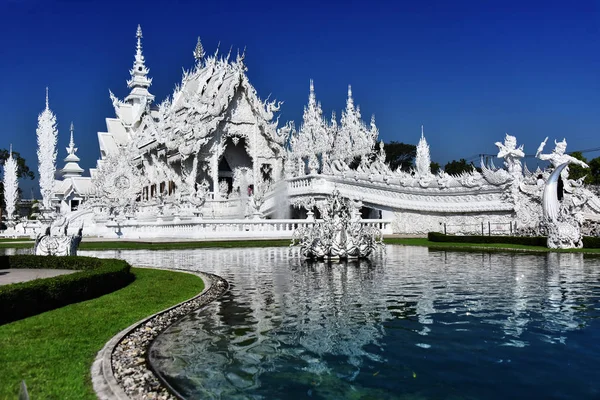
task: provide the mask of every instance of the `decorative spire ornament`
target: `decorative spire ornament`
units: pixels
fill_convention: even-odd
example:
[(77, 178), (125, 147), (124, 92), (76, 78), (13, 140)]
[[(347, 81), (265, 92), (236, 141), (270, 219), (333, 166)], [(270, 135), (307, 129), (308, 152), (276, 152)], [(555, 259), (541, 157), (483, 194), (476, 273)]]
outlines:
[(74, 140), (74, 127), (73, 122), (71, 122), (70, 129), (70, 140), (69, 145), (66, 149), (68, 155), (64, 160), (66, 163), (64, 168), (60, 172), (64, 178), (81, 176), (84, 170), (77, 164), (81, 159), (74, 154), (79, 150), (75, 147)]
[[(17, 164), (16, 159), (13, 158), (12, 153), (12, 145), (11, 143), (9, 157), (6, 161), (4, 167), (4, 177), (3, 181), (4, 187), (4, 193), (6, 216), (7, 221), (10, 222), (14, 219), (14, 215), (16, 208), (16, 204), (18, 197), (18, 187)], [(6, 224), (10, 226), (12, 224)]]
[(136, 52), (134, 60), (133, 67), (130, 71), (131, 78), (127, 81), (127, 85), (131, 90), (130, 94), (125, 98), (125, 101), (131, 103), (141, 103), (145, 106), (147, 102), (154, 100), (154, 96), (149, 93), (148, 89), (152, 83), (152, 79), (148, 78), (149, 70), (146, 66), (142, 50), (142, 44), (141, 40), (143, 36), (141, 26), (138, 25), (136, 33), (137, 44), (136, 45)]
[(198, 35), (197, 43), (195, 49), (193, 53), (196, 63), (201, 63), (205, 55), (205, 52), (199, 36)]
[(56, 168), (56, 158), (57, 154), (56, 149), (57, 139), (58, 133), (56, 125), (56, 117), (49, 107), (48, 96), (48, 88), (46, 88), (46, 107), (42, 113), (38, 115), (38, 126), (36, 130), (38, 150), (37, 148), (39, 180), (40, 189), (42, 196), (42, 202), (43, 208), (47, 210), (51, 209), (51, 198), (53, 193)]
[(431, 176), (431, 169), (430, 148), (424, 136), (424, 129), (422, 124), (421, 129), (421, 137), (419, 141), (416, 149), (415, 164), (417, 175), (420, 177), (426, 177)]

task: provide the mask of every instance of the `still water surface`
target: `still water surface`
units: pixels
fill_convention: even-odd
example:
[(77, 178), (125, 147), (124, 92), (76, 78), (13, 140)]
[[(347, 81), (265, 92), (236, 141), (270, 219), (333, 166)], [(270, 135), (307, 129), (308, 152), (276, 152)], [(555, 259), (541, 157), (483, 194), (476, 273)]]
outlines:
[(512, 398), (600, 399), (600, 259), (574, 254), (548, 254), (541, 255), (468, 253), (433, 251), (419, 247), (387, 246), (387, 255), (373, 261), (350, 264), (308, 264), (289, 254), (287, 248), (249, 249), (213, 249), (166, 251), (80, 251), (82, 255), (124, 258), (132, 264), (205, 271), (217, 274), (230, 281), (231, 290), (222, 298), (176, 323), (157, 339), (151, 350), (151, 359), (157, 369), (185, 398), (262, 399), (500, 399)]

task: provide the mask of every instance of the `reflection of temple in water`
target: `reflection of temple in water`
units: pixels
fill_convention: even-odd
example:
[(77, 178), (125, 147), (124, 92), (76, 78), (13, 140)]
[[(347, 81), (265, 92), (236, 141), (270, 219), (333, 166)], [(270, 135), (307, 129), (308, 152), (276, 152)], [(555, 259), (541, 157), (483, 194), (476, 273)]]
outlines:
[[(589, 284), (600, 279), (600, 271), (594, 267), (594, 261), (577, 254), (550, 253), (546, 255), (506, 253), (479, 253), (431, 251), (423, 247), (387, 246), (386, 260), (375, 260), (371, 263), (307, 263), (290, 255), (288, 248), (212, 249), (156, 252), (150, 251), (122, 251), (117, 255), (133, 264), (206, 271), (223, 277), (231, 283), (230, 293), (175, 325), (163, 335), (167, 359), (176, 360), (172, 367), (180, 373), (225, 388), (259, 387), (264, 371), (281, 371), (281, 366), (294, 359), (298, 373), (318, 374), (331, 372), (350, 380), (369, 364), (385, 362), (388, 356), (390, 335), (401, 335), (404, 346), (435, 346), (441, 341), (464, 337), (467, 341), (475, 335), (483, 335), (490, 345), (526, 346), (540, 341), (553, 343), (564, 342), (568, 332), (580, 328), (587, 318), (584, 305), (591, 305), (599, 296), (598, 289)], [(87, 255), (115, 257), (111, 252), (83, 252)], [(340, 362), (346, 365), (340, 373)]]
[(577, 328), (582, 322), (575, 307), (593, 294), (585, 292), (586, 286), (579, 284), (589, 279), (594, 272), (581, 254), (551, 253), (544, 256), (512, 253), (472, 253), (431, 251), (423, 247), (388, 246), (387, 261), (377, 260), (371, 263), (347, 264), (306, 263), (291, 257), (287, 248), (213, 249), (170, 252), (122, 252), (134, 264), (169, 266), (178, 265), (185, 269), (197, 269), (217, 274), (230, 281), (234, 289), (244, 296), (229, 294), (218, 304), (219, 312), (208, 316), (220, 324), (227, 324), (231, 308), (244, 313), (254, 321), (252, 329), (256, 335), (279, 328), (292, 309), (297, 321), (297, 337), (303, 337), (307, 347), (334, 348), (335, 335), (326, 337), (321, 333), (337, 331), (344, 337), (345, 331), (358, 330), (362, 339), (355, 344), (361, 346), (368, 342), (375, 342), (380, 335), (377, 327), (368, 324), (416, 315), (421, 326), (420, 334), (435, 334), (435, 319), (444, 313), (452, 313), (482, 323), (497, 325), (505, 334), (514, 339), (521, 338), (533, 320), (542, 321), (550, 333), (556, 334)]

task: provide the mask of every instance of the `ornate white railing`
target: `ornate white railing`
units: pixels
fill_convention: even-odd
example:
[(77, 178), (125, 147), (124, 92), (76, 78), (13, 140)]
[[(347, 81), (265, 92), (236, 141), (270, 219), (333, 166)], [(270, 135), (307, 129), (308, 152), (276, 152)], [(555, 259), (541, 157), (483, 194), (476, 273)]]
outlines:
[[(187, 221), (157, 221), (153, 222), (145, 221), (133, 221), (111, 222), (105, 223), (109, 233), (106, 237), (132, 239), (159, 238), (195, 239), (204, 240), (233, 239), (289, 239), (297, 228), (316, 223), (314, 221), (293, 219), (277, 220), (238, 220), (212, 220), (194, 219)], [(361, 220), (362, 225), (377, 227), (385, 234), (392, 233), (390, 220)]]

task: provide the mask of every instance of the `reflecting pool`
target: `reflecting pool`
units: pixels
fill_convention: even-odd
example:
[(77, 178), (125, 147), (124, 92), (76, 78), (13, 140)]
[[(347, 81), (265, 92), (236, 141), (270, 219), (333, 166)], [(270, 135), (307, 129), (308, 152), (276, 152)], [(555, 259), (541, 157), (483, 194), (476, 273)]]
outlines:
[(387, 246), (386, 257), (369, 262), (341, 264), (308, 264), (288, 254), (288, 248), (246, 249), (215, 249), (164, 251), (80, 251), (81, 255), (124, 258), (132, 264), (205, 271), (217, 274), (230, 281), (231, 289), (223, 298), (177, 322), (156, 340), (151, 350), (151, 362), (170, 384), (186, 398), (257, 399), (501, 399), (511, 398), (576, 399), (600, 398), (600, 259), (574, 254), (467, 253), (434, 251), (419, 247)]

